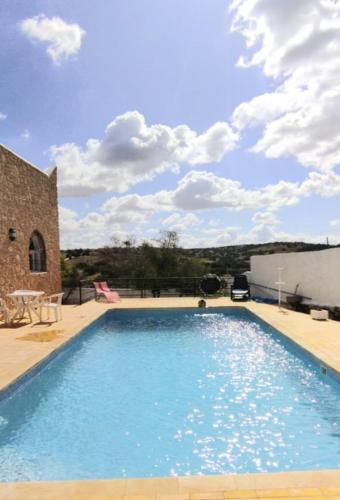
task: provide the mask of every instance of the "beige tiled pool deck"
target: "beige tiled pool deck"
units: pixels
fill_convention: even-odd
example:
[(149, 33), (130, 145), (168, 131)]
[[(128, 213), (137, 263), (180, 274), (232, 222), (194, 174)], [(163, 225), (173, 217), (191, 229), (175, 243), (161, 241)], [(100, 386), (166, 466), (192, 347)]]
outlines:
[[(83, 499), (138, 498), (181, 499), (186, 500), (236, 498), (335, 498), (340, 499), (340, 471), (321, 471), (235, 475), (207, 477), (194, 477), (77, 481), (14, 483), (0, 483), (0, 499), (21, 499), (25, 500), (46, 499)], [(31, 324), (22, 323), (14, 328), (7, 328), (0, 324), (0, 390), (4, 389), (78, 333), (108, 309), (115, 308), (147, 308), (196, 307), (198, 298), (158, 298), (156, 299), (123, 299), (120, 303), (112, 305), (92, 301), (80, 306), (63, 306), (63, 320), (57, 323)], [(225, 307), (239, 305), (248, 309), (279, 330), (285, 335), (311, 353), (325, 365), (340, 373), (340, 323), (332, 321), (320, 322), (313, 320), (307, 315), (288, 310), (279, 311), (277, 307), (265, 304), (247, 303), (236, 304), (225, 298), (207, 299), (207, 307)]]

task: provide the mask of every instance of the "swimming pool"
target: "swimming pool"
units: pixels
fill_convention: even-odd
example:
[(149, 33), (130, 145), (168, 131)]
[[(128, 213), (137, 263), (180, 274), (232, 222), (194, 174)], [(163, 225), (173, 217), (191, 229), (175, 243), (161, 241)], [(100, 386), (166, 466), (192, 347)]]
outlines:
[(340, 466), (340, 394), (338, 382), (322, 374), (319, 365), (307, 357), (280, 334), (243, 308), (224, 309), (124, 310), (111, 311), (86, 330), (71, 345), (0, 404), (0, 481), (81, 479), (236, 473), (336, 468)]

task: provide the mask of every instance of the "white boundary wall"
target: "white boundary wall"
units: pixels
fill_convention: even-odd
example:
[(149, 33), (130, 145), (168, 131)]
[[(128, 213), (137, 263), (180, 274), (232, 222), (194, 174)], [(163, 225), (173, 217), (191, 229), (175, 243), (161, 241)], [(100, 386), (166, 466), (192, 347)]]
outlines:
[[(294, 293), (297, 284), (299, 284), (297, 294), (312, 298), (308, 302), (315, 305), (334, 306), (340, 306), (340, 248), (336, 248), (319, 251), (303, 252), (280, 254), (274, 254), (251, 257), (251, 270), (249, 278), (249, 282), (273, 288), (279, 287), (274, 283), (278, 281), (278, 267), (283, 268), (282, 275), (282, 281), (286, 283), (282, 287), (283, 290)], [(260, 287), (252, 286), (251, 294), (266, 297), (278, 298), (278, 292), (267, 290)], [(282, 297), (284, 301), (286, 297), (284, 293)]]

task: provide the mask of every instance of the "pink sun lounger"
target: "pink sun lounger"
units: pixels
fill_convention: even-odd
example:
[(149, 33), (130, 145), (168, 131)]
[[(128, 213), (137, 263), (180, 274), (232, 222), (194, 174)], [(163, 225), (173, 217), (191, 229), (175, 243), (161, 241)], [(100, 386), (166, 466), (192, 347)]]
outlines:
[(106, 298), (107, 302), (116, 302), (121, 300), (120, 296), (119, 296), (118, 292), (111, 290), (108, 286), (106, 281), (102, 282), (95, 282), (93, 283), (95, 288), (97, 298), (98, 297), (103, 296)]

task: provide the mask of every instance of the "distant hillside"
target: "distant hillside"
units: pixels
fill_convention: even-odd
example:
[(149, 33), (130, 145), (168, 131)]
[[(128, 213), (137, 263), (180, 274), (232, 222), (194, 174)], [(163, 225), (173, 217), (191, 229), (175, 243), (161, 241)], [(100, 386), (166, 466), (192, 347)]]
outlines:
[[(220, 275), (231, 274), (233, 275), (244, 272), (250, 269), (250, 257), (253, 255), (263, 255), (267, 254), (310, 251), (316, 251), (336, 247), (323, 244), (315, 244), (300, 242), (272, 242), (274, 243), (256, 244), (238, 245), (208, 248), (177, 249), (176, 252), (181, 255), (183, 259), (193, 259), (200, 267), (203, 272), (212, 272)], [(67, 258), (72, 267), (81, 270), (84, 277), (94, 275), (101, 270), (102, 274), (109, 273), (107, 266), (109, 259), (109, 253), (104, 249), (75, 249), (62, 251), (62, 255)], [(126, 257), (128, 253), (132, 251), (131, 249), (116, 249), (116, 262), (122, 262)]]
[(250, 257), (254, 255), (261, 255), (279, 253), (299, 252), (308, 251), (316, 251), (336, 247), (331, 245), (321, 244), (316, 244), (300, 242), (271, 242), (273, 243), (237, 245), (211, 248), (198, 248), (183, 250), (189, 255), (198, 258), (204, 259), (211, 267), (211, 271), (220, 274), (230, 273), (235, 274), (244, 272), (250, 269)]

